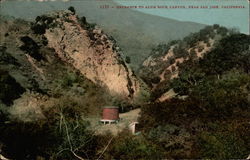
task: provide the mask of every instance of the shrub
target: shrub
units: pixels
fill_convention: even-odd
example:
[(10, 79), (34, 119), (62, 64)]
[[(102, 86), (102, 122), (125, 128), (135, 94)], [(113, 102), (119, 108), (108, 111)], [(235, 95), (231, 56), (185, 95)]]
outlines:
[(20, 39), (24, 44), (19, 48), (29, 54), (30, 56), (39, 61), (43, 60), (45, 59), (42, 54), (41, 54), (39, 50), (40, 50), (40, 47), (31, 37), (27, 36), (23, 36), (25, 37), (21, 37)]
[(70, 11), (74, 14), (76, 13), (75, 8), (72, 6), (71, 6), (67, 9)]
[(190, 153), (192, 150), (192, 146), (194, 142), (191, 142), (192, 140), (191, 136), (184, 128), (178, 127), (174, 125), (168, 124), (167, 124), (163, 126), (159, 126), (155, 128), (153, 128), (147, 133), (147, 137), (155, 144), (156, 144), (161, 148), (163, 149), (165, 154), (167, 157), (176, 158), (185, 158), (189, 157)]
[(247, 149), (244, 146), (244, 141), (243, 141), (237, 137), (232, 133), (227, 131), (226, 133), (220, 132), (214, 132), (216, 133), (210, 132), (202, 132), (200, 136), (199, 143), (199, 144), (201, 148), (201, 155), (203, 158), (210, 159), (241, 159), (247, 157), (248, 151), (247, 153)]
[(125, 159), (123, 160), (132, 159), (158, 159), (162, 156), (158, 149), (153, 145), (146, 141), (144, 137), (140, 136), (133, 136), (128, 133), (129, 132), (124, 131), (123, 132), (119, 134), (119, 136), (113, 139), (113, 143), (109, 147), (107, 151), (104, 156), (105, 158), (103, 159)]
[(176, 46), (173, 50), (174, 54), (176, 58), (181, 58), (181, 57), (185, 58), (189, 55), (186, 49), (180, 46)]
[(131, 60), (130, 57), (126, 56), (125, 58), (125, 62), (129, 64), (130, 62), (131, 64)]
[(34, 23), (32, 23), (31, 28), (35, 34), (41, 34), (39, 35), (45, 34), (46, 30), (47, 29), (51, 27), (55, 27), (56, 25), (57, 24), (53, 23), (54, 18), (46, 15), (42, 15), (44, 16), (37, 16), (36, 18), (36, 22)]
[(151, 82), (154, 84), (158, 84), (160, 81), (160, 77), (156, 76), (152, 78), (151, 77)]
[(73, 85), (73, 83), (75, 83), (79, 82), (79, 77), (75, 74), (77, 73), (72, 72), (71, 73), (67, 73), (63, 78), (61, 82), (62, 87), (72, 87)]
[(44, 24), (34, 24), (36, 25), (32, 25), (31, 28), (35, 34), (41, 34), (39, 35), (44, 34), (45, 34), (46, 30), (46, 25)]
[(18, 83), (16, 81), (12, 76), (10, 76), (8, 72), (3, 70), (0, 70), (0, 100), (7, 105), (11, 105), (15, 99), (19, 98), (21, 94), (25, 92), (25, 89)]

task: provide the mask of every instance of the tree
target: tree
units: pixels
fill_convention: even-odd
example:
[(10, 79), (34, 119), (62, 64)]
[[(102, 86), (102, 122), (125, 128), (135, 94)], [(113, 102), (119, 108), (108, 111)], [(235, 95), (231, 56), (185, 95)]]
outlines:
[(125, 62), (129, 64), (130, 62), (131, 64), (131, 60), (130, 57), (126, 56), (125, 58)]
[(74, 14), (76, 13), (75, 8), (72, 6), (71, 6), (67, 9), (70, 11)]

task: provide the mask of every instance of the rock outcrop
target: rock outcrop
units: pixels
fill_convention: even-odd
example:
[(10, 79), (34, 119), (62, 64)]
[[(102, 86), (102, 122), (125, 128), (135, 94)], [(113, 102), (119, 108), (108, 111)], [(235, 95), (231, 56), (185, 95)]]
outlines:
[[(117, 47), (110, 37), (103, 33), (102, 30), (95, 27), (91, 28), (87, 28), (87, 24), (80, 24), (78, 17), (71, 12), (62, 11), (46, 15), (46, 19), (39, 19), (36, 24), (49, 25), (54, 27), (47, 27), (45, 34), (44, 34), (48, 41), (48, 46), (55, 49), (55, 51), (57, 54), (63, 61), (72, 65), (82, 73), (85, 77), (89, 79), (95, 83), (108, 88), (111, 94), (117, 95), (123, 97), (134, 97), (138, 93), (139, 89), (139, 83), (131, 70), (127, 66), (120, 55), (119, 51), (119, 47)], [(48, 24), (48, 20), (52, 21)], [(82, 23), (86, 23), (85, 21)]]
[(103, 31), (91, 24), (87, 23), (85, 18), (78, 18), (73, 12), (67, 11), (60, 11), (37, 17), (35, 22), (28, 22), (20, 19), (16, 19), (0, 16), (0, 78), (3, 83), (0, 87), (0, 110), (5, 107), (12, 117), (24, 121), (29, 121), (42, 119), (45, 110), (58, 106), (79, 107), (83, 114), (99, 115), (100, 107), (115, 103), (128, 102), (127, 106), (137, 101), (141, 84), (123, 58), (120, 50), (113, 38), (103, 33)]

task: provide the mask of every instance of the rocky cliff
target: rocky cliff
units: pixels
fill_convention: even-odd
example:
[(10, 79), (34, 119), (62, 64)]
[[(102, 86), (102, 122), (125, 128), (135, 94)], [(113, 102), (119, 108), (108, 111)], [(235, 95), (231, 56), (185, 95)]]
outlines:
[(36, 118), (42, 118), (41, 109), (45, 106), (49, 108), (60, 105), (65, 106), (80, 107), (83, 113), (89, 113), (98, 114), (102, 105), (112, 105), (113, 101), (127, 101), (129, 105), (136, 99), (139, 92), (141, 83), (123, 59), (120, 49), (113, 38), (103, 33), (103, 31), (95, 25), (87, 23), (85, 17), (79, 18), (72, 11), (60, 11), (37, 17), (35, 22), (29, 22), (19, 19), (8, 18), (0, 16), (0, 108), (7, 108), (1, 106), (12, 106), (11, 113), (20, 119), (27, 120), (31, 120), (35, 117), (28, 115), (36, 115), (35, 111), (39, 114)]
[[(125, 63), (120, 55), (119, 50), (114, 41), (113, 41), (97, 27), (87, 28), (87, 23), (83, 20), (79, 24), (79, 18), (70, 11), (66, 12), (59, 12), (48, 15), (47, 14), (45, 19), (40, 19), (36, 21), (36, 24), (44, 24), (52, 26), (45, 30), (45, 36), (48, 41), (48, 46), (55, 49), (56, 53), (63, 61), (68, 63), (74, 66), (78, 70), (87, 78), (95, 83), (108, 88), (111, 93), (117, 95), (124, 97), (129, 97), (131, 98), (138, 93), (139, 89), (139, 83), (132, 71), (128, 67)], [(53, 22), (47, 22), (50, 18)]]

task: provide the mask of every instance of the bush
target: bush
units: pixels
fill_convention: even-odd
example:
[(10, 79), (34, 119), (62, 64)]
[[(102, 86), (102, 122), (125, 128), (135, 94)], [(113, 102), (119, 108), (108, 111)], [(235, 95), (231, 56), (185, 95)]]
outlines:
[(86, 17), (82, 16), (84, 17), (81, 17), (79, 21), (80, 21), (81, 26), (83, 26), (87, 24)]
[(191, 135), (183, 128), (178, 127), (174, 125), (168, 124), (167, 124), (163, 126), (159, 126), (155, 128), (152, 128), (147, 134), (148, 139), (159, 146), (159, 147), (163, 149), (166, 156), (172, 158), (186, 158), (190, 155), (192, 150), (192, 146), (194, 142), (190, 142), (192, 141)]
[(7, 105), (9, 105), (13, 104), (13, 101), (21, 96), (21, 94), (25, 92), (25, 89), (18, 83), (16, 81), (12, 76), (11, 77), (7, 71), (0, 70), (0, 100)]
[(29, 54), (30, 56), (39, 61), (44, 60), (45, 60), (45, 59), (41, 53), (40, 52), (40, 47), (33, 39), (28, 36), (23, 36), (25, 37), (21, 37), (20, 39), (24, 44), (19, 48)]
[(76, 158), (76, 155), (88, 159), (96, 154), (95, 150), (97, 142), (95, 141), (95, 137), (91, 131), (87, 129), (89, 124), (81, 118), (82, 113), (77, 110), (75, 106), (68, 106), (66, 103), (65, 106), (55, 106), (50, 110), (45, 112), (46, 119), (41, 120), (32, 122), (20, 122), (11, 120), (11, 123), (1, 123), (0, 128), (0, 141), (5, 144), (5, 148), (3, 148), (3, 152), (12, 159), (28, 160), (32, 160), (37, 158), (38, 156), (47, 159), (72, 159)]
[(46, 30), (46, 28), (47, 28), (45, 24), (33, 24), (31, 27), (31, 28), (35, 34), (41, 34), (39, 35), (45, 34)]
[(79, 79), (77, 75), (75, 74), (77, 73), (72, 72), (74, 73), (67, 73), (63, 78), (61, 82), (62, 87), (72, 87), (73, 85), (73, 83), (75, 83), (79, 82)]
[(176, 58), (183, 58), (181, 57), (185, 58), (189, 55), (186, 49), (181, 47), (182, 46), (176, 46), (173, 50), (174, 54)]
[(146, 141), (144, 137), (140, 136), (133, 136), (128, 133), (129, 132), (124, 131), (123, 132), (119, 134), (119, 136), (113, 139), (113, 143), (109, 147), (104, 156), (104, 159), (125, 159), (123, 160), (132, 159), (158, 159), (162, 156), (158, 149), (153, 145)]
[(67, 9), (70, 11), (71, 11), (74, 15), (76, 12), (73, 6), (71, 6)]
[(248, 151), (244, 146), (244, 141), (241, 139), (237, 137), (232, 133), (227, 131), (226, 133), (220, 132), (214, 132), (216, 133), (210, 132), (202, 132), (199, 139), (199, 143), (201, 150), (201, 155), (203, 158), (210, 159), (241, 159), (247, 157)]
[(130, 57), (126, 56), (125, 58), (125, 62), (129, 64), (130, 62), (131, 64), (131, 60)]
[(37, 16), (36, 18), (36, 22), (34, 23), (32, 23), (31, 28), (35, 34), (41, 34), (39, 35), (45, 34), (46, 30), (47, 29), (51, 27), (55, 27), (56, 26), (53, 22), (54, 18), (52, 17), (46, 16), (48, 15), (44, 15), (42, 16)]

